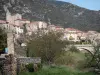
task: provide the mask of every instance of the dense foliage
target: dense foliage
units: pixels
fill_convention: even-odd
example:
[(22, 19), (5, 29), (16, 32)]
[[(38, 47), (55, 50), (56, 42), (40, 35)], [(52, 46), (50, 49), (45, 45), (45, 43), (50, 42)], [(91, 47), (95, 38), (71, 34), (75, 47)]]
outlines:
[(35, 64), (31, 63), (26, 65), (26, 69), (30, 72), (34, 72), (34, 65)]
[(41, 57), (43, 61), (49, 62), (53, 62), (55, 57), (59, 57), (61, 55), (65, 52), (64, 48), (66, 47), (67, 43), (67, 41), (65, 41), (61, 40), (62, 33), (57, 33), (59, 32), (55, 33), (57, 32), (49, 32), (41, 36), (35, 35), (38, 37), (33, 37), (31, 41), (30, 39), (30, 42), (28, 44), (28, 50), (29, 56), (30, 56), (34, 57), (32, 56), (37, 57)]
[(0, 49), (2, 49), (6, 47), (7, 47), (7, 36), (6, 32), (2, 29), (0, 27)]
[(67, 67), (61, 66), (57, 66), (53, 67), (49, 66), (44, 66), (43, 69), (37, 72), (32, 73), (28, 72), (21, 72), (20, 75), (97, 75), (91, 72), (86, 72), (78, 70), (72, 69), (66, 66)]
[(88, 61), (88, 66), (93, 68), (93, 69), (96, 73), (100, 73), (100, 45), (99, 45), (95, 47), (94, 48), (94, 52), (93, 52), (91, 56), (90, 54), (90, 59), (89, 60), (91, 61)]

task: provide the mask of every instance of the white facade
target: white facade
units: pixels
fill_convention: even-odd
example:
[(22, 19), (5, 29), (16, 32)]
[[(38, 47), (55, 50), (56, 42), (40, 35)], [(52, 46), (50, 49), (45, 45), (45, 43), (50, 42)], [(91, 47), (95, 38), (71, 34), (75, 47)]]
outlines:
[(56, 26), (54, 25), (49, 25), (48, 28), (49, 31), (55, 31), (56, 30)]
[(12, 31), (13, 29), (13, 33), (14, 31), (17, 35), (23, 33), (23, 28), (22, 28), (24, 24), (29, 24), (31, 22), (25, 19), (22, 19), (22, 15), (17, 13), (17, 14), (10, 15), (12, 14), (8, 12), (6, 14), (6, 19), (9, 24), (8, 29), (9, 27)]
[(17, 34), (23, 33), (23, 28), (22, 30), (19, 26), (15, 26), (15, 30)]
[(33, 33), (38, 31), (39, 30), (45, 30), (47, 27), (47, 23), (40, 21), (36, 21), (32, 22), (28, 25), (26, 26), (27, 30), (29, 33), (30, 35), (30, 32), (34, 32)]
[(88, 38), (91, 42), (93, 45), (97, 45), (100, 44), (100, 33), (99, 33), (95, 31), (88, 31), (87, 34), (88, 34)]
[(64, 38), (70, 41), (74, 41), (75, 42), (80, 41), (80, 37), (82, 37), (82, 32), (76, 29), (72, 28), (66, 28), (64, 34)]
[(60, 32), (64, 32), (64, 28), (61, 26), (54, 26), (56, 27), (55, 30), (55, 31)]

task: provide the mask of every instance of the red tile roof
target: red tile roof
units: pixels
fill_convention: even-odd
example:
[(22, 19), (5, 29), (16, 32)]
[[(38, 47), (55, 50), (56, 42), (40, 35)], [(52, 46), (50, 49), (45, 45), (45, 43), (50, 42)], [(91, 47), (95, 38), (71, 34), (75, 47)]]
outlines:
[(67, 28), (64, 30), (73, 31), (80, 31), (80, 30), (72, 28)]
[(18, 25), (9, 23), (9, 25), (14, 25), (12, 26), (21, 27), (19, 26)]
[(54, 26), (57, 28), (62, 28), (62, 26)]
[(21, 21), (29, 21), (26, 19), (21, 19)]
[(16, 20), (25, 21), (29, 21), (26, 19), (18, 19)]
[(78, 33), (85, 33), (77, 29), (71, 28), (66, 28), (65, 31), (76, 31)]
[(6, 24), (7, 22), (8, 21), (2, 20), (0, 20), (0, 24)]

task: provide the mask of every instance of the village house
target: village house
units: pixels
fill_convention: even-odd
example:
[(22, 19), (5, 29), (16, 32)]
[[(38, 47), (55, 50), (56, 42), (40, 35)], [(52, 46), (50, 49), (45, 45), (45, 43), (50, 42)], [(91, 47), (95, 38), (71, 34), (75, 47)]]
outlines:
[(56, 26), (54, 25), (48, 25), (48, 30), (51, 31), (55, 31), (56, 30)]
[(13, 32), (15, 34), (15, 38), (19, 38), (21, 33), (22, 35), (24, 31), (24, 25), (23, 27), (24, 24), (28, 25), (30, 22), (30, 21), (22, 18), (22, 15), (17, 13), (18, 14), (11, 14), (10, 12), (6, 12), (6, 20), (4, 21), (5, 20), (0, 20), (0, 27), (4, 29), (8, 32), (9, 30), (9, 32)]
[(86, 40), (84, 39), (86, 39), (86, 34), (83, 32), (77, 29), (71, 28), (65, 28), (64, 34), (64, 38), (70, 41), (72, 41), (76, 42), (81, 40), (82, 39)]
[(22, 26), (24, 24), (29, 24), (31, 22), (29, 20), (23, 19), (17, 19), (13, 22), (18, 26)]
[(22, 15), (17, 13), (18, 14), (12, 14), (9, 12), (7, 12), (6, 15), (6, 20), (8, 23), (9, 30), (12, 30), (15, 34), (15, 35), (18, 39), (18, 37), (21, 33), (22, 35), (24, 31), (23, 29), (24, 29), (23, 25), (26, 24), (26, 25), (30, 23), (30, 21), (22, 18)]
[(3, 29), (7, 29), (8, 27), (7, 21), (3, 20), (0, 20), (0, 27)]
[(87, 32), (88, 36), (87, 35), (88, 39), (89, 41), (90, 39), (90, 42), (94, 45), (96, 45), (100, 44), (100, 33), (99, 33), (95, 31), (89, 31)]
[(49, 24), (48, 29), (49, 31), (53, 31), (62, 32), (64, 31), (64, 28), (62, 26), (50, 25)]
[(55, 31), (60, 32), (64, 32), (64, 28), (61, 26), (55, 26)]
[(31, 35), (33, 33), (37, 33), (37, 31), (42, 30), (40, 31), (46, 32), (47, 28), (47, 23), (42, 21), (34, 21), (32, 22), (28, 25), (26, 27), (29, 35)]

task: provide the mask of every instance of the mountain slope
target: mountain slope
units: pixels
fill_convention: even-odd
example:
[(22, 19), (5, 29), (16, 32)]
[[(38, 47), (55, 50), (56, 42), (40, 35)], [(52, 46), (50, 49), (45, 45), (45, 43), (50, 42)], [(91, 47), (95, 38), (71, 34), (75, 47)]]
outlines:
[(65, 2), (58, 1), (52, 0), (11, 0), (5, 1), (7, 0), (0, 0), (2, 1), (2, 5), (0, 7), (1, 10), (2, 7), (2, 12), (0, 10), (0, 14), (1, 13), (3, 13), (2, 17), (3, 16), (4, 16), (3, 10), (2, 6), (3, 5), (6, 4), (4, 5), (8, 6), (9, 9), (11, 13), (20, 13), (22, 14), (24, 18), (32, 20), (40, 20), (48, 22), (49, 21), (53, 24), (62, 25), (64, 27), (72, 27), (82, 30), (86, 31), (89, 30), (93, 30), (100, 31), (100, 11), (94, 11), (82, 8), (72, 4)]

